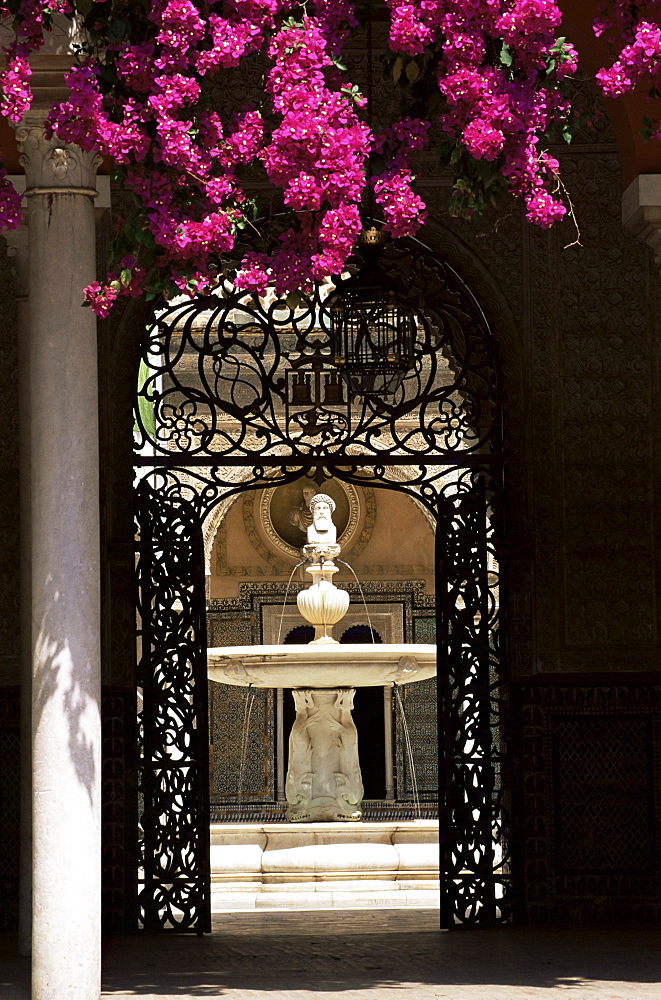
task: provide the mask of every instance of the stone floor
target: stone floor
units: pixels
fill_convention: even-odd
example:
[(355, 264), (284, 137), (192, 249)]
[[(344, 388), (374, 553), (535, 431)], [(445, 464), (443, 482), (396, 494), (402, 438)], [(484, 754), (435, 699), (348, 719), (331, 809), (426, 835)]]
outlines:
[[(307, 912), (255, 911), (214, 916), (214, 934), (201, 938), (183, 936), (116, 938), (106, 941), (102, 997), (117, 1000), (192, 1000), (197, 997), (227, 1000), (478, 1000), (533, 1000), (569, 996), (575, 1000), (656, 1000), (661, 996), (661, 928), (627, 926), (622, 928), (504, 929), (441, 934), (437, 929), (437, 913), (432, 910), (311, 911)], [(16, 959), (11, 938), (0, 938), (0, 999), (28, 1000), (29, 961)]]

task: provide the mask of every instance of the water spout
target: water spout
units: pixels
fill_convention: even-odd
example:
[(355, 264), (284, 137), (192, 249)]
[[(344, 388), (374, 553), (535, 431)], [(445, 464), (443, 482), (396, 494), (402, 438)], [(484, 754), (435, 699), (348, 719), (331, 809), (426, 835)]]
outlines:
[(248, 749), (250, 720), (255, 698), (255, 691), (251, 686), (246, 689), (246, 695), (244, 703), (244, 716), (242, 730), (239, 765), (239, 772), (237, 794), (237, 802), (240, 807), (243, 794), (243, 787)]
[(421, 819), (422, 816), (414, 762), (412, 744), (400, 689), (397, 684), (393, 684), (396, 700), (398, 706), (401, 719), (408, 765), (411, 777), (412, 789), (413, 793), (415, 818)]
[(343, 560), (336, 558), (337, 562), (346, 567), (352, 572), (358, 586), (365, 610), (370, 630), (370, 634), (372, 639), (372, 643), (376, 644), (376, 634), (371, 622), (368, 607), (362, 586), (359, 579), (352, 566)]
[(277, 641), (276, 645), (280, 645), (281, 641), (282, 628), (287, 599), (292, 579), (295, 572), (298, 569), (308, 561), (307, 558), (302, 560), (293, 568), (288, 581), (283, 602), (280, 619)]

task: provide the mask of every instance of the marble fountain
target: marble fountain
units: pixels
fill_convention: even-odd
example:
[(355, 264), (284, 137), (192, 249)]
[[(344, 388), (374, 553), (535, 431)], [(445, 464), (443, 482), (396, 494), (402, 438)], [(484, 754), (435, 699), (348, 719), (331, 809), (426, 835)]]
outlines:
[(342, 620), (349, 607), (350, 595), (333, 584), (340, 552), (332, 517), (335, 506), (333, 499), (320, 492), (308, 502), (312, 516), (303, 553), (312, 584), (296, 596), (300, 614), (315, 628), (315, 637), (308, 645), (270, 645), (209, 648), (208, 673), (210, 680), (244, 687), (292, 689), (297, 714), (289, 738), (289, 762), (285, 787), (288, 823), (212, 827), (212, 875), (217, 909), (255, 905), (348, 905), (347, 897), (356, 905), (395, 904), (437, 905), (438, 837), (437, 822), (416, 820), (391, 823), (362, 823), (362, 791), (358, 734), (351, 714), (356, 687), (402, 685), (430, 678), (436, 675), (436, 646), (428, 644), (339, 644), (333, 637), (333, 626)]

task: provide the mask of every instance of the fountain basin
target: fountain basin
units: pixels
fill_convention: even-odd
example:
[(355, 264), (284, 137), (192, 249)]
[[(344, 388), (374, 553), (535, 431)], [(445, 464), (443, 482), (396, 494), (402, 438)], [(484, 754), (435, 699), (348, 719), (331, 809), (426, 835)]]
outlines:
[(436, 676), (436, 646), (431, 644), (324, 644), (211, 647), (207, 652), (209, 679), (226, 684), (256, 688), (329, 689), (400, 685), (427, 679)]

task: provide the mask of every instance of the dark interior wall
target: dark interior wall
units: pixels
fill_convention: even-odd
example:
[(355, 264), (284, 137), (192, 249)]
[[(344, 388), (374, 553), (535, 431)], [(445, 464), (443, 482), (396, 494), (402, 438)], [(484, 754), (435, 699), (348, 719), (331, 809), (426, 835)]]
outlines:
[[(660, 420), (657, 387), (659, 368), (659, 274), (650, 251), (622, 229), (618, 152), (607, 143), (578, 147), (564, 158), (563, 169), (580, 227), (581, 246), (568, 246), (577, 234), (568, 222), (547, 233), (527, 224), (519, 211), (471, 223), (439, 219), (452, 230), (445, 238), (452, 260), (483, 306), (501, 345), (505, 415), (506, 491), (505, 529), (509, 571), (511, 663), (513, 675), (657, 671), (659, 662), (658, 534)], [(495, 286), (507, 303), (514, 330), (500, 337), (502, 307), (489, 309), (488, 297)], [(473, 281), (465, 274), (462, 246), (482, 263), (486, 281), (475, 268)]]
[[(661, 418), (658, 393), (660, 276), (651, 251), (622, 229), (619, 153), (605, 115), (597, 131), (565, 150), (560, 147), (562, 175), (574, 207), (578, 230), (570, 220), (546, 233), (526, 223), (518, 206), (471, 223), (447, 219), (442, 182), (427, 192), (439, 226), (436, 239), (483, 306), (501, 347), (505, 417), (506, 491), (505, 526), (508, 645), (513, 688), (511, 726), (514, 742), (514, 833), (522, 918), (532, 921), (658, 918), (661, 912), (658, 701), (661, 661), (659, 641), (659, 523)], [(585, 107), (594, 102), (594, 94), (582, 84)]]
[(565, 922), (659, 921), (661, 910), (661, 686), (630, 682), (591, 684), (560, 678), (555, 682), (526, 683), (514, 691), (519, 729), (515, 756), (519, 769), (517, 785), (523, 822), (516, 831), (520, 917), (534, 923)]
[[(617, 151), (606, 142), (574, 149), (563, 157), (563, 174), (575, 207), (582, 246), (570, 246), (576, 235), (568, 223), (549, 233), (508, 220), (491, 238), (487, 227), (481, 256), (507, 298), (521, 333), (521, 359), (512, 358), (512, 344), (503, 343), (508, 470), (506, 524), (510, 666), (514, 686), (511, 723), (516, 744), (515, 849), (519, 861), (520, 917), (533, 922), (580, 920), (657, 919), (661, 913), (659, 723), (659, 510), (659, 274), (650, 251), (623, 231)], [(459, 223), (461, 234), (478, 252), (478, 235)], [(508, 369), (522, 372), (520, 387), (508, 377)], [(523, 404), (519, 410), (507, 406), (514, 397)]]
[(133, 492), (132, 488), (133, 400), (140, 342), (150, 310), (143, 302), (130, 300), (128, 304), (101, 324), (99, 330), (99, 395), (101, 520), (102, 690), (103, 786), (102, 904), (103, 926), (107, 932), (131, 932), (137, 928), (137, 815), (138, 803), (136, 765), (137, 745), (136, 720), (136, 602)]

